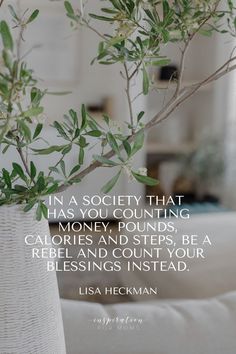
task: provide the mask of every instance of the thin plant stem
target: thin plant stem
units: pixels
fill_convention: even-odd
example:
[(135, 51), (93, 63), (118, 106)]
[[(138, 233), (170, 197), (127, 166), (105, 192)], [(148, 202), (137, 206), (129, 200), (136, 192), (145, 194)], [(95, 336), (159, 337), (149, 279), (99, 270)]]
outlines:
[(131, 87), (131, 82), (132, 78), (129, 75), (128, 67), (126, 62), (124, 63), (125, 75), (127, 84), (126, 89), (126, 94), (128, 103), (130, 119), (132, 134), (134, 134), (134, 117), (132, 101), (130, 89)]

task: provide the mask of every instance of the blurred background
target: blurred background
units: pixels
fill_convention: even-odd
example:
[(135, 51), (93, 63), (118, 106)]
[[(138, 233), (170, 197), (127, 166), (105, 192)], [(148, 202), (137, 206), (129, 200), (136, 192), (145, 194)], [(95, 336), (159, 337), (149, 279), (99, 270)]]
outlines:
[[(129, 181), (127, 176), (123, 176), (113, 192), (115, 194), (160, 195), (158, 196), (180, 194), (185, 196), (185, 201), (193, 213), (219, 212), (236, 209), (236, 182), (235, 178), (236, 138), (236, 74), (232, 73), (228, 77), (201, 89), (186, 103), (179, 107), (171, 117), (148, 132), (145, 147), (133, 163), (138, 167), (148, 167), (149, 175), (160, 180), (159, 186), (150, 188)], [(121, 125), (128, 116), (128, 107), (125, 96), (125, 83), (119, 74), (120, 66), (102, 66), (97, 64), (91, 65), (91, 61), (96, 55), (99, 39), (94, 33), (85, 28), (73, 30), (66, 15), (62, 1), (52, 1), (42, 0), (36, 4), (41, 14), (25, 34), (21, 50), (23, 55), (27, 53), (27, 61), (36, 73), (40, 87), (47, 88), (51, 91), (72, 91), (66, 96), (48, 96), (44, 99), (45, 117), (48, 128), (45, 134), (52, 144), (57, 141), (49, 125), (55, 120), (61, 121), (63, 116), (70, 108), (80, 111), (81, 104), (85, 103), (88, 110), (98, 121), (102, 120), (102, 116), (105, 112), (112, 117), (115, 124)], [(188, 86), (204, 79), (226, 61), (235, 45), (233, 39), (220, 35), (216, 35), (211, 38), (200, 36), (194, 39), (187, 58), (184, 84)], [(174, 70), (178, 76), (179, 57), (179, 49), (176, 44), (162, 49), (172, 60), (171, 66), (157, 70), (151, 69), (153, 88), (149, 95), (136, 100), (135, 111), (146, 111), (146, 120), (152, 118), (162, 107), (164, 103), (173, 92), (175, 85), (170, 80)], [(97, 194), (104, 183), (113, 172), (99, 169), (88, 176), (79, 186), (75, 186), (65, 193), (65, 198), (81, 193), (90, 195)], [(68, 276), (59, 275), (59, 284), (62, 296), (72, 298), (77, 296), (73, 287), (74, 281)], [(87, 0), (88, 12), (98, 12), (100, 7), (100, 1)], [(32, 1), (22, 0), (17, 3), (20, 9), (36, 7)], [(84, 281), (90, 284), (103, 282), (97, 275), (92, 275)], [(138, 77), (132, 90), (133, 97), (139, 94), (141, 82)], [(14, 158), (11, 154), (2, 158), (1, 164), (9, 165)], [(46, 168), (45, 161), (37, 161), (41, 168)], [(94, 150), (87, 158), (86, 165), (90, 163)], [(68, 163), (72, 163), (78, 158), (73, 155)], [(71, 1), (76, 6), (80, 5), (78, 1)], [(103, 30), (103, 24), (95, 23)], [(48, 165), (53, 157), (48, 157)], [(55, 225), (51, 225), (54, 232)]]

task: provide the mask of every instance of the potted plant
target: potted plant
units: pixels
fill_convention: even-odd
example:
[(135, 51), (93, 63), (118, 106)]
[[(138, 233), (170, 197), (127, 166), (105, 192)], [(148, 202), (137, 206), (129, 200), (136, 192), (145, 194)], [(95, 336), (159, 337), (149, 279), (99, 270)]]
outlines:
[[(79, 113), (72, 109), (66, 114), (62, 122), (55, 121), (53, 125), (55, 132), (64, 142), (59, 145), (51, 145), (43, 139), (44, 124), (38, 119), (44, 110), (43, 99), (49, 92), (38, 87), (34, 72), (27, 66), (27, 59), (19, 56), (19, 47), (24, 33), (39, 14), (38, 10), (18, 14), (14, 7), (9, 5), (13, 23), (7, 23), (3, 17), (0, 23), (0, 33), (2, 41), (2, 66), (0, 76), (0, 135), (1, 155), (9, 149), (15, 150), (21, 162), (13, 161), (11, 170), (1, 168), (0, 177), (0, 267), (3, 271), (0, 280), (0, 352), (35, 353), (65, 353), (58, 294), (55, 274), (46, 272), (43, 259), (31, 261), (30, 250), (24, 243), (24, 236), (29, 233), (33, 235), (40, 233), (48, 234), (46, 199), (48, 195), (64, 191), (73, 184), (78, 183), (98, 167), (108, 167), (114, 169), (114, 177), (105, 184), (102, 190), (106, 194), (114, 187), (123, 171), (138, 182), (154, 186), (157, 181), (145, 175), (144, 170), (137, 171), (132, 168), (132, 157), (143, 148), (145, 132), (169, 117), (178, 107), (191, 97), (200, 89), (234, 70), (236, 57), (229, 52), (229, 58), (220, 68), (204, 79), (189, 86), (185, 86), (183, 79), (186, 55), (193, 39), (198, 35), (210, 36), (214, 33), (228, 33), (235, 36), (235, 8), (232, 1), (209, 0), (195, 1), (177, 0), (173, 1), (165, 0), (108, 0), (101, 2), (101, 14), (87, 14), (82, 1), (81, 7), (75, 10), (69, 1), (65, 1), (65, 9), (72, 26), (85, 26), (96, 33), (100, 39), (97, 57), (93, 60), (103, 65), (120, 64), (122, 78), (126, 81), (126, 96), (130, 114), (125, 120), (127, 128), (124, 132), (114, 128), (111, 117), (105, 115), (103, 124), (98, 123), (86, 110), (83, 104)], [(162, 52), (163, 46), (179, 43), (181, 56), (175, 90), (172, 96), (156, 114), (147, 122), (143, 110), (136, 115), (134, 108), (135, 100), (131, 89), (138, 75), (142, 77), (142, 94), (147, 95), (153, 86), (149, 76), (149, 67), (161, 67), (169, 64), (170, 60)], [(55, 154), (60, 156), (53, 166), (48, 166), (48, 173), (38, 170), (34, 158), (34, 153), (47, 161), (46, 155)], [(89, 166), (84, 166), (84, 156), (93, 143), (97, 143), (93, 159)], [(72, 153), (78, 155), (77, 164), (68, 172), (67, 156)], [(109, 25), (109, 33), (101, 33), (96, 26), (96, 21), (106, 21)], [(18, 31), (18, 40), (13, 40), (12, 31)], [(0, 7), (4, 6), (5, 0), (0, 0)]]

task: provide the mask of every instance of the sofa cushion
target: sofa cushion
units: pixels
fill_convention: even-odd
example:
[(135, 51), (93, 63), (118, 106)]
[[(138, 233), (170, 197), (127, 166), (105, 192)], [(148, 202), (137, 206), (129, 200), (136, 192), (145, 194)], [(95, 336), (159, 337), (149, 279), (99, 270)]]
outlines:
[[(175, 248), (181, 247), (182, 235), (198, 235), (201, 242), (207, 234), (213, 245), (206, 244), (205, 249), (205, 259), (199, 259), (195, 258), (187, 260), (190, 271), (180, 272), (171, 271), (167, 272), (154, 271), (144, 272), (137, 271), (120, 273), (121, 283), (126, 286), (145, 287), (158, 287), (158, 298), (162, 299), (171, 298), (197, 298), (212, 297), (227, 292), (236, 290), (236, 278), (235, 274), (236, 268), (236, 259), (235, 255), (236, 245), (236, 213), (232, 212), (226, 212), (222, 213), (213, 213), (202, 215), (193, 215), (190, 219), (184, 220), (176, 220), (175, 225), (178, 231), (174, 238), (176, 244)], [(160, 260), (169, 260), (168, 254), (164, 251), (161, 255)], [(132, 295), (137, 300), (146, 300), (146, 297)], [(153, 247), (150, 245), (144, 246), (142, 244), (138, 247)], [(197, 246), (188, 246), (191, 249)], [(185, 258), (180, 260), (186, 260)]]
[[(236, 292), (210, 299), (192, 300), (158, 301), (153, 302), (120, 304), (105, 306), (98, 304), (66, 300), (62, 300), (62, 307), (67, 350), (67, 354), (232, 354), (236, 353)], [(99, 321), (107, 321), (113, 319), (113, 323), (103, 325)], [(127, 322), (121, 323), (122, 319)]]

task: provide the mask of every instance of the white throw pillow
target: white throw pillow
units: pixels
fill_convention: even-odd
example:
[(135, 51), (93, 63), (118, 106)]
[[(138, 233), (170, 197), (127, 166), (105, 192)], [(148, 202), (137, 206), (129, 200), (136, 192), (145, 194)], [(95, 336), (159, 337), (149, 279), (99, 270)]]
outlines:
[[(90, 303), (67, 300), (62, 300), (62, 307), (67, 350), (67, 354), (236, 354), (236, 293), (230, 293), (213, 299), (170, 301), (160, 301), (140, 303), (130, 303), (104, 306), (94, 303)], [(99, 320), (117, 318), (119, 322), (123, 319), (142, 320), (142, 324), (120, 324), (100, 325)]]

